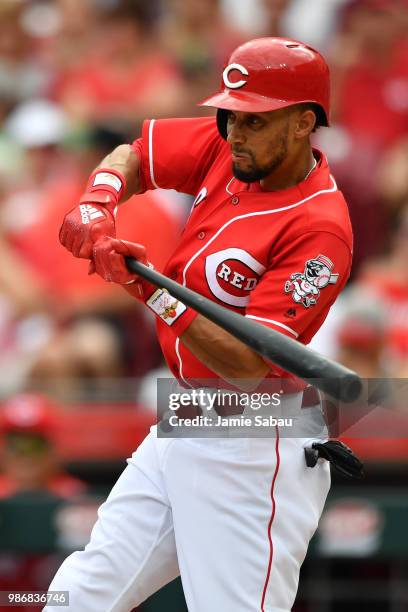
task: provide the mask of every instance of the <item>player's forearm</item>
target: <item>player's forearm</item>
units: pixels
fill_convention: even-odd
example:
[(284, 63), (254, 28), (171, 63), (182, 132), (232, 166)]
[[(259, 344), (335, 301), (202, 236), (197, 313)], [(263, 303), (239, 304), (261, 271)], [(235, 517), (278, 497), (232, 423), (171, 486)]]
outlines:
[(132, 149), (130, 145), (125, 144), (119, 146), (115, 149), (107, 156), (101, 162), (98, 167), (105, 170), (111, 168), (121, 173), (126, 181), (126, 187), (120, 201), (121, 202), (125, 201), (133, 195), (140, 193), (142, 191), (139, 171), (140, 171), (140, 161), (138, 156)]
[[(116, 235), (115, 218), (117, 206), (132, 195), (143, 192), (143, 184), (140, 177), (140, 161), (138, 155), (130, 145), (121, 145), (104, 158), (89, 178), (85, 191), (81, 196), (77, 205), (65, 215), (59, 234), (60, 242), (76, 257), (92, 260), (95, 243), (102, 237)], [(93, 273), (93, 263), (89, 270)]]
[(242, 386), (247, 388), (248, 384), (253, 387), (264, 378), (269, 369), (261, 357), (240, 341), (224, 330), (199, 314), (181, 336), (181, 341), (201, 362), (224, 379), (242, 381)]

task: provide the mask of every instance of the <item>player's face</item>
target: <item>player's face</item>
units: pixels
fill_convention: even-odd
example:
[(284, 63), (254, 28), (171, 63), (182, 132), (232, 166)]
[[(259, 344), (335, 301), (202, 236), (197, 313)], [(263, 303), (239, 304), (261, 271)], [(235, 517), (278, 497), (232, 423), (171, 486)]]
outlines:
[(235, 177), (244, 182), (254, 182), (266, 178), (279, 168), (287, 157), (290, 149), (291, 137), (292, 112), (287, 108), (270, 112), (258, 113), (250, 113), (234, 111), (229, 111), (227, 123), (227, 138), (232, 150), (233, 173)]

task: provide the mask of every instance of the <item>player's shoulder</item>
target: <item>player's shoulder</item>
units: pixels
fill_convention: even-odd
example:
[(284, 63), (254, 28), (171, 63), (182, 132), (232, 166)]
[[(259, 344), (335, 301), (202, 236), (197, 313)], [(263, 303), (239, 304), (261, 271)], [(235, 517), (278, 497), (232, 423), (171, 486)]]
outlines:
[(212, 116), (210, 117), (169, 118), (153, 119), (148, 119), (144, 121), (143, 128), (143, 132), (165, 132), (180, 136), (186, 133), (190, 133), (198, 135), (206, 135), (210, 139), (218, 140), (224, 142), (219, 133), (217, 127), (216, 118)]
[(317, 190), (307, 202), (302, 211), (304, 224), (312, 229), (331, 229), (334, 231), (338, 228), (342, 228), (351, 229), (348, 205), (342, 192), (338, 187), (334, 177), (330, 174), (328, 183)]
[(351, 246), (353, 237), (349, 211), (347, 203), (342, 192), (339, 188), (334, 177), (331, 173), (326, 158), (322, 154), (321, 166), (320, 170), (317, 174), (314, 181), (309, 187), (309, 191), (304, 194), (304, 205), (299, 207), (298, 222), (298, 228), (300, 233), (307, 232), (320, 231), (329, 232), (337, 236)]
[(142, 132), (142, 140), (146, 148), (149, 152), (160, 149), (169, 152), (173, 155), (187, 155), (194, 159), (198, 159), (202, 157), (206, 159), (214, 159), (218, 157), (220, 153), (225, 152), (227, 144), (219, 134), (215, 117), (195, 117), (191, 118), (174, 118), (154, 119), (146, 120), (143, 125)]

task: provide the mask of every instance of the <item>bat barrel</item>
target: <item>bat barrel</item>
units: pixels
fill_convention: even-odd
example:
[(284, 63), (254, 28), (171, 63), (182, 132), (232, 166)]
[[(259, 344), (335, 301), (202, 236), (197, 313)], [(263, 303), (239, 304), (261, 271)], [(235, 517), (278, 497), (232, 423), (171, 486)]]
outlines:
[(340, 364), (327, 358), (298, 342), (272, 329), (257, 323), (237, 313), (225, 308), (170, 279), (130, 257), (126, 257), (126, 263), (129, 270), (137, 274), (154, 285), (167, 290), (170, 294), (218, 325), (243, 342), (256, 352), (279, 366), (285, 370), (311, 383), (322, 391), (343, 402), (352, 402), (358, 398), (362, 390), (362, 381), (357, 374)]

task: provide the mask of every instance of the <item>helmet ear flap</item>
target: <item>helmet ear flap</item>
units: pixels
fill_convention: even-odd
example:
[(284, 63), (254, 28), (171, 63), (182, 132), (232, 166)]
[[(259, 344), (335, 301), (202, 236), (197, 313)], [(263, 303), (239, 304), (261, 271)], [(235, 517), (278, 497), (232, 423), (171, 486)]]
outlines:
[(227, 129), (228, 111), (224, 109), (218, 109), (217, 112), (216, 119), (218, 130), (220, 134), (224, 140), (227, 140)]

